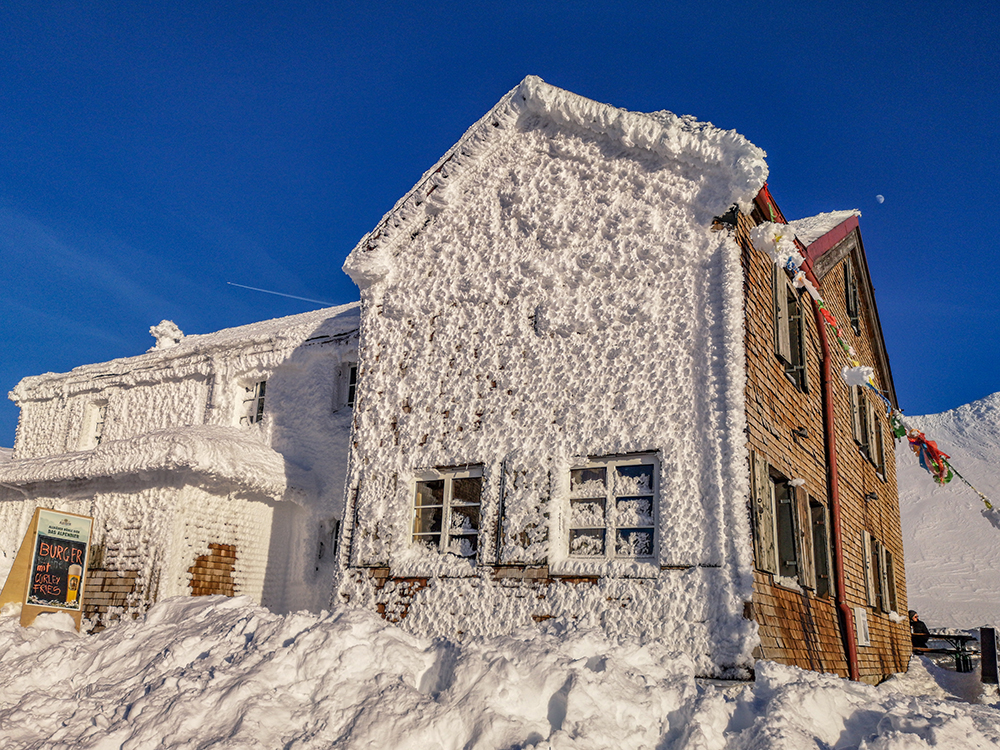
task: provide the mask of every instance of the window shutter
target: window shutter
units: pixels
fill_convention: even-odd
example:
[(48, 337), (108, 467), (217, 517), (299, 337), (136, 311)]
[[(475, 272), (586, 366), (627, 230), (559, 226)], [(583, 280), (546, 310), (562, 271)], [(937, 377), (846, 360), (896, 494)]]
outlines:
[(888, 600), (889, 611), (896, 611), (897, 605), (897, 598), (894, 571), (894, 566), (892, 553), (886, 549), (885, 554), (886, 563), (885, 567), (887, 584)]
[(880, 542), (876, 542), (876, 548), (878, 557), (879, 579), (879, 602), (881, 611), (886, 612), (890, 611), (890, 605), (889, 588), (887, 570), (887, 550)]
[(832, 565), (829, 548), (828, 513), (826, 506), (814, 501), (811, 505), (811, 517), (813, 533), (816, 586), (816, 593), (825, 597), (830, 594), (832, 584), (830, 576)]
[(870, 534), (866, 530), (862, 530), (863, 565), (865, 574), (866, 596), (866, 601), (869, 606), (875, 606), (876, 602), (876, 596), (875, 579), (873, 565), (873, 559)]
[(774, 265), (772, 279), (773, 285), (774, 321), (775, 345), (775, 352), (786, 362), (791, 362), (791, 350), (789, 332), (788, 304), (787, 283), (783, 272)]
[(760, 454), (752, 453), (752, 482), (756, 564), (759, 569), (773, 574), (777, 572), (777, 559), (775, 541), (774, 499), (769, 478), (767, 461)]
[(798, 516), (797, 523), (799, 539), (799, 580), (801, 585), (812, 590), (816, 590), (816, 574), (814, 562), (814, 549), (810, 507), (808, 495), (803, 486), (794, 487), (794, 495)]
[(796, 368), (798, 371), (798, 381), (800, 389), (804, 392), (808, 392), (808, 365), (806, 339), (805, 306), (804, 297), (796, 303), (796, 325), (797, 329), (796, 344), (798, 350)]
[(874, 427), (876, 416), (870, 399), (866, 398), (864, 400), (866, 430), (865, 439), (865, 443), (868, 450), (869, 456), (874, 463), (875, 459), (875, 442)]
[(885, 472), (886, 470), (885, 463), (884, 439), (881, 420), (876, 417), (875, 424), (874, 447), (874, 459), (877, 472), (884, 482), (886, 478)]
[(854, 438), (860, 445), (863, 441), (861, 426), (860, 396), (858, 386), (849, 386), (851, 412), (852, 432)]

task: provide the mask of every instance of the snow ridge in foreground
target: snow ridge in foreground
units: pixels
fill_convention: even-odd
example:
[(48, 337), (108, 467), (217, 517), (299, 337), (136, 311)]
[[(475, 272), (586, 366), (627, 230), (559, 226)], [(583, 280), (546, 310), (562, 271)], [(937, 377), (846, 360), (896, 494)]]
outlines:
[(243, 598), (172, 598), (155, 605), (144, 620), (122, 623), (94, 636), (78, 636), (65, 615), (40, 616), (37, 627), (21, 629), (13, 606), (0, 616), (0, 748), (365, 748), (675, 748), (689, 750), (736, 750), (822, 748), (990, 748), (1000, 745), (1000, 710), (905, 692), (927, 692), (928, 667), (915, 660), (913, 674), (876, 688), (766, 662), (758, 662), (757, 683), (728, 685), (695, 681), (690, 658), (649, 645), (613, 644), (595, 633), (536, 632), (462, 642), (417, 638), (363, 610), (341, 609), (331, 613), (275, 615)]

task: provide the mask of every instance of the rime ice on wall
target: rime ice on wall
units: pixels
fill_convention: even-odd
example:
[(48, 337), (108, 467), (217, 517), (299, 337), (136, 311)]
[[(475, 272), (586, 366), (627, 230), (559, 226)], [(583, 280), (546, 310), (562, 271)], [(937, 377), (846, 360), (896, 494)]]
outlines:
[(9, 521), (0, 525), (0, 574), (5, 574), (36, 505), (95, 515), (95, 542), (106, 568), (139, 573), (139, 589), (132, 611), (140, 611), (149, 597), (188, 594), (188, 569), (213, 543), (236, 546), (235, 589), (277, 609), (322, 608), (330, 599), (331, 559), (318, 560), (318, 549), (341, 514), (351, 414), (347, 401), (349, 366), (357, 361), (358, 307), (356, 303), (207, 334), (184, 336), (161, 324), (161, 335), (174, 335), (175, 343), (138, 356), (24, 379), (11, 394), (22, 410), (13, 459), (0, 467), (0, 516)]
[[(388, 566), (394, 577), (431, 577), (425, 589), (407, 593), (406, 627), (427, 633), (499, 632), (551, 617), (600, 625), (614, 635), (668, 640), (693, 654), (705, 674), (747, 665), (754, 627), (741, 616), (751, 585), (743, 400), (744, 370), (741, 257), (733, 239), (710, 231), (711, 217), (752, 199), (767, 176), (762, 152), (734, 133), (665, 113), (646, 115), (609, 108), (528, 78), (481, 120), (354, 250), (344, 266), (362, 289), (362, 365), (353, 452), (352, 521), (345, 558), (353, 566)], [(593, 456), (651, 453), (660, 464), (655, 555), (650, 559), (587, 559), (569, 555), (569, 469)], [(482, 501), (477, 560), (443, 554), (412, 543), (414, 480), (422, 469), (482, 464)], [(493, 581), (486, 565), (546, 565), (553, 575), (600, 577), (599, 585), (578, 587), (555, 582), (546, 589), (542, 606), (534, 593)], [(392, 581), (375, 590), (364, 572), (346, 574), (340, 594), (390, 610), (400, 602)]]

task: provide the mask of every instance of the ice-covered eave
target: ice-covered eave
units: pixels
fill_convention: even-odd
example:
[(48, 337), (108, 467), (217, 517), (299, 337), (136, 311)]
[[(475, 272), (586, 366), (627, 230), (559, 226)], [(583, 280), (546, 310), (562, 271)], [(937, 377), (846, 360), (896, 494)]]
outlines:
[(128, 386), (161, 381), (169, 377), (185, 377), (195, 374), (211, 376), (216, 358), (234, 359), (243, 356), (255, 356), (267, 353), (286, 353), (311, 342), (321, 343), (349, 337), (357, 333), (360, 323), (359, 302), (353, 302), (346, 305), (261, 322), (205, 334), (187, 336), (176, 346), (146, 352), (140, 355), (80, 366), (67, 373), (46, 373), (23, 378), (9, 394), (9, 398), (19, 405), (32, 400), (46, 400), (59, 395), (100, 388), (108, 382)]
[(343, 269), (362, 290), (389, 274), (396, 246), (411, 236), (415, 227), (441, 210), (445, 203), (441, 196), (468, 164), (476, 162), (491, 145), (502, 142), (523, 114), (534, 114), (564, 126), (580, 128), (614, 140), (624, 147), (645, 150), (670, 160), (700, 167), (705, 177), (717, 180), (726, 187), (713, 193), (719, 204), (708, 208), (720, 214), (735, 203), (748, 214), (755, 197), (767, 179), (766, 153), (738, 133), (664, 111), (655, 113), (632, 112), (595, 101), (548, 84), (536, 76), (528, 76), (464, 134), (459, 140), (383, 218), (371, 232), (364, 236), (345, 261)]
[(111, 479), (126, 481), (151, 472), (189, 473), (208, 483), (225, 483), (233, 485), (233, 491), (264, 496), (273, 500), (293, 499), (304, 490), (302, 481), (290, 483), (284, 457), (238, 428), (217, 426), (194, 426), (156, 431), (130, 439), (106, 442), (92, 450), (0, 463), (0, 484), (21, 488), (31, 485)]

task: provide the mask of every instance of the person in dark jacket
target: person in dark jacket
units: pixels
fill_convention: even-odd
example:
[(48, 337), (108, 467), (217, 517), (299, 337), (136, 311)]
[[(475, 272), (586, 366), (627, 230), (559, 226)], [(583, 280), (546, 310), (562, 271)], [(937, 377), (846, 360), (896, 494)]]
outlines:
[(926, 649), (928, 641), (930, 637), (928, 627), (919, 618), (916, 610), (909, 610), (908, 613), (910, 624), (912, 645), (914, 649)]

